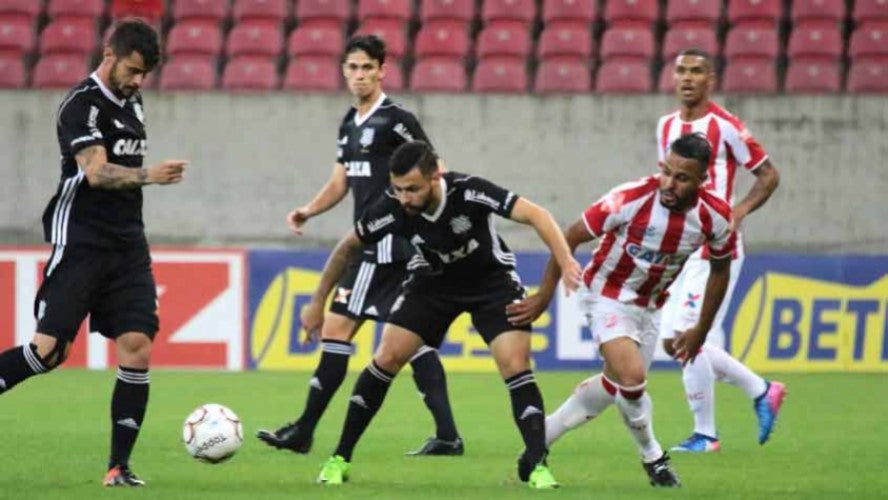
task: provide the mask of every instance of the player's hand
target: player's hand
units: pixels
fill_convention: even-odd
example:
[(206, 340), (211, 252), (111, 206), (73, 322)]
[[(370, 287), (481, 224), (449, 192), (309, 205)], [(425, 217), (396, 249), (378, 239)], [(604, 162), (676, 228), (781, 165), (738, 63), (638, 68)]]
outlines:
[(579, 288), (582, 277), (582, 267), (575, 258), (570, 258), (566, 266), (562, 266), (562, 280), (565, 290), (565, 295), (568, 296)]
[(303, 338), (303, 344), (307, 344), (319, 338), (323, 324), (324, 319), (323, 308), (323, 304), (312, 301), (301, 310), (300, 319), (305, 334)]
[(534, 294), (519, 301), (507, 305), (506, 308), (507, 319), (512, 325), (519, 326), (530, 324), (538, 318), (546, 309), (549, 303), (549, 299), (538, 294)]
[(288, 213), (287, 218), (287, 222), (289, 227), (294, 234), (299, 235), (303, 235), (303, 227), (310, 217), (310, 214), (304, 206)]
[(675, 349), (675, 358), (684, 365), (688, 363), (693, 363), (704, 343), (706, 338), (705, 332), (696, 325), (686, 331), (679, 333), (673, 341), (673, 345)]
[(184, 175), (187, 162), (182, 160), (166, 160), (151, 166), (146, 169), (147, 175), (146, 182), (149, 184), (158, 184), (162, 185), (173, 184), (180, 182), (184, 179)]
[(733, 211), (730, 223), (729, 228), (731, 232), (739, 231), (742, 223), (746, 215), (739, 209), (735, 207)]

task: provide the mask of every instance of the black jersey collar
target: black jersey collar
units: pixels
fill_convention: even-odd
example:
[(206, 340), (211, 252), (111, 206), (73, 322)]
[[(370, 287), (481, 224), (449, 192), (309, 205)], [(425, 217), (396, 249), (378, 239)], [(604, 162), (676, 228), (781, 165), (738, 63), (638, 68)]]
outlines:
[(97, 74), (98, 73), (94, 71), (90, 76), (98, 85), (100, 89), (104, 96), (122, 108), (126, 105), (126, 101), (117, 97), (106, 87)]
[(373, 105), (366, 115), (360, 118), (357, 108), (355, 113), (354, 118), (355, 125), (359, 127), (376, 112), (385, 100), (386, 100), (387, 96), (383, 91), (377, 100)]
[(423, 212), (421, 215), (426, 219), (431, 222), (436, 222), (440, 217), (444, 210), (446, 206), (447, 196), (447, 184), (446, 180), (443, 176), (440, 178), (441, 200), (434, 214), (430, 215)]

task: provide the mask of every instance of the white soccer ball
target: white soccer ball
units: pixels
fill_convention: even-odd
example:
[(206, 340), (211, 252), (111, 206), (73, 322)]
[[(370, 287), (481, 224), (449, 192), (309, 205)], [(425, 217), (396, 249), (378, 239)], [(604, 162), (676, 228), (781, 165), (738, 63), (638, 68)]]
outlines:
[(183, 425), (183, 440), (188, 453), (194, 458), (211, 463), (220, 463), (232, 457), (243, 443), (243, 434), (241, 420), (232, 410), (221, 404), (209, 403), (200, 406), (187, 417)]

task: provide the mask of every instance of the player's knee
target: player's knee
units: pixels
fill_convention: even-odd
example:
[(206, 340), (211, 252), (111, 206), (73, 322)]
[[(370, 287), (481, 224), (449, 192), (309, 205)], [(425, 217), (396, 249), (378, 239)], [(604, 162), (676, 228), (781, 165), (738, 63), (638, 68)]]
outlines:
[(508, 378), (531, 369), (530, 360), (528, 356), (520, 355), (514, 355), (498, 361), (498, 363), (501, 374), (504, 378)]
[(643, 367), (627, 367), (619, 371), (618, 376), (618, 382), (621, 387), (635, 387), (643, 385), (646, 380), (646, 374)]
[(334, 340), (344, 342), (349, 342), (354, 336), (357, 330), (358, 324), (355, 320), (336, 313), (332, 313), (328, 311), (325, 315), (323, 325), (321, 329), (321, 338), (324, 340)]
[(64, 340), (54, 339), (32, 343), (28, 346), (37, 356), (47, 371), (51, 370), (61, 365), (67, 359), (70, 347), (70, 343)]
[(675, 350), (673, 342), (673, 339), (663, 339), (663, 346), (664, 350), (670, 357), (674, 357), (675, 355)]
[(378, 350), (374, 357), (374, 360), (379, 367), (391, 374), (395, 374), (399, 372), (403, 365), (407, 363), (410, 357), (404, 355), (392, 350)]
[(147, 335), (139, 334), (125, 334), (117, 339), (118, 355), (119, 361), (121, 365), (137, 368), (143, 368), (148, 366), (152, 350), (152, 341)]

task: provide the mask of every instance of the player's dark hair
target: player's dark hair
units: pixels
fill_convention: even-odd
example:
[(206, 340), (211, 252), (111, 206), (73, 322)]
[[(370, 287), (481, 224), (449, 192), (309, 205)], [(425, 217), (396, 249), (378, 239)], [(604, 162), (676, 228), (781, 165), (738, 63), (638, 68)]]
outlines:
[(413, 141), (402, 144), (394, 151), (389, 161), (390, 172), (396, 176), (402, 176), (406, 174), (414, 168), (418, 168), (424, 177), (429, 177), (437, 170), (437, 156), (429, 144), (423, 141)]
[(155, 29), (143, 21), (136, 19), (126, 19), (116, 24), (108, 43), (115, 56), (119, 58), (129, 57), (133, 52), (138, 52), (144, 60), (146, 70), (151, 71), (156, 67), (159, 61), (160, 51), (158, 35)]
[(670, 148), (673, 153), (684, 158), (696, 160), (701, 174), (705, 174), (709, 166), (712, 150), (710, 143), (704, 134), (700, 132), (695, 132), (682, 135), (676, 140), (672, 144)]
[(344, 63), (349, 54), (360, 50), (365, 52), (371, 59), (378, 61), (380, 66), (384, 65), (386, 54), (386, 44), (380, 37), (371, 34), (369, 35), (357, 35), (350, 38), (347, 43), (340, 62)]
[(690, 56), (698, 57), (702, 58), (711, 71), (714, 71), (714, 66), (712, 57), (709, 53), (699, 48), (688, 48), (679, 52), (677, 57)]

